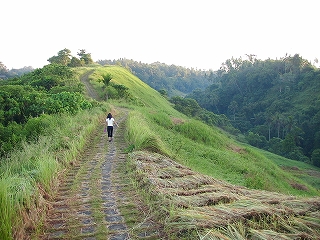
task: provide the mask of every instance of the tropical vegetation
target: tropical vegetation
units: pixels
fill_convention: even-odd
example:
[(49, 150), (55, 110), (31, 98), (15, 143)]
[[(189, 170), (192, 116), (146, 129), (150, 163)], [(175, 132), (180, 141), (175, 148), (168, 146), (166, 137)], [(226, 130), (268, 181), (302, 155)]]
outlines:
[(276, 60), (269, 59), (262, 61), (249, 54), (247, 61), (241, 58), (228, 59), (215, 74), (214, 83), (204, 90), (197, 89), (186, 97), (195, 99), (199, 105), (209, 111), (227, 116), (233, 126), (241, 131), (246, 137), (246, 142), (252, 145), (295, 160), (312, 163), (316, 166), (320, 166), (319, 158), (320, 140), (320, 70), (297, 54), (289, 56)]
[[(48, 204), (53, 197), (58, 183), (57, 178), (67, 169), (72, 168), (86, 145), (90, 135), (96, 133), (107, 111), (120, 107), (128, 110), (125, 132), (128, 156), (125, 174), (130, 176), (136, 191), (141, 195), (154, 211), (172, 239), (198, 237), (202, 239), (206, 236), (212, 235), (212, 239), (224, 239), (229, 235), (238, 235), (244, 238), (250, 236), (288, 236), (313, 238), (320, 236), (319, 217), (319, 205), (320, 187), (319, 168), (303, 162), (293, 161), (238, 141), (234, 134), (240, 135), (232, 119), (228, 120), (226, 116), (234, 116), (237, 121), (237, 111), (232, 111), (222, 115), (204, 110), (193, 100), (176, 97), (169, 102), (165, 92), (155, 90), (124, 67), (112, 65), (100, 66), (89, 61), (87, 65), (72, 67), (68, 65), (72, 57), (64, 50), (52, 59), (52, 63), (21, 76), (0, 81), (0, 125), (1, 129), (0, 188), (0, 235), (4, 239), (23, 238), (41, 231), (41, 226)], [(218, 222), (208, 211), (216, 211), (220, 214), (228, 215), (232, 220)], [(80, 82), (86, 75), (90, 85), (94, 87), (98, 94), (93, 99), (86, 88), (87, 82)], [(60, 63), (54, 61), (65, 56), (66, 52), (69, 60)], [(223, 193), (214, 189), (214, 183), (224, 187)], [(143, 158), (148, 164), (139, 164)], [(209, 194), (222, 193), (217, 197)], [(274, 129), (270, 134), (278, 134)], [(268, 197), (268, 202), (261, 201)]]

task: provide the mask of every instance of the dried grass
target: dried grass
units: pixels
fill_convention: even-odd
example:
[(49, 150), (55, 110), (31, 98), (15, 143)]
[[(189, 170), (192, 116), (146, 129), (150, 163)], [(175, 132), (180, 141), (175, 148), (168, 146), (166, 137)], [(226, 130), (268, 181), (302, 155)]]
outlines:
[[(163, 199), (161, 209), (167, 208), (170, 215), (166, 220), (166, 224), (171, 231), (180, 233), (198, 229), (196, 230), (227, 228), (232, 224), (239, 224), (241, 221), (247, 228), (246, 233), (253, 238), (269, 239), (268, 236), (272, 238), (274, 235), (278, 239), (287, 239), (293, 237), (306, 236), (308, 240), (310, 235), (314, 239), (320, 238), (320, 224), (319, 220), (320, 202), (320, 198), (301, 198), (272, 192), (248, 189), (244, 187), (231, 185), (231, 184), (197, 173), (175, 162), (168, 158), (158, 154), (145, 152), (133, 152), (131, 157), (136, 165), (137, 170), (144, 176), (143, 182), (149, 182), (150, 192), (154, 195), (159, 196)], [(211, 232), (218, 236), (223, 230), (217, 235), (215, 230)]]

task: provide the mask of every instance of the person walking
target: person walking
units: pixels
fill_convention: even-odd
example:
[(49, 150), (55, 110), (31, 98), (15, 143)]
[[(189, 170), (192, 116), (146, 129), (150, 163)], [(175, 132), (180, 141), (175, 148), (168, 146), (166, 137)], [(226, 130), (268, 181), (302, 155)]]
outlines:
[(113, 133), (113, 126), (115, 123), (117, 127), (118, 125), (115, 121), (115, 120), (112, 115), (111, 113), (108, 113), (106, 120), (107, 127), (108, 139), (110, 143), (112, 141)]

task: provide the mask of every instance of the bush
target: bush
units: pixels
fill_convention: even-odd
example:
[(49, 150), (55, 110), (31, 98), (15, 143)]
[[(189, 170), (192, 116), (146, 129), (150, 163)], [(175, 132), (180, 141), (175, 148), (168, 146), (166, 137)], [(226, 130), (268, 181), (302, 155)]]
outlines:
[(49, 98), (48, 99), (46, 104), (47, 108), (46, 109), (46, 113), (69, 113), (74, 114), (80, 111), (80, 110), (89, 109), (92, 107), (91, 103), (84, 98), (84, 96), (79, 93), (66, 92), (62, 92), (60, 93), (54, 94)]
[(251, 132), (250, 130), (249, 132), (246, 136), (246, 139), (250, 145), (260, 148), (264, 148), (267, 145), (267, 141), (265, 137), (264, 136), (260, 136), (259, 134)]
[(34, 118), (30, 118), (24, 127), (24, 135), (25, 135), (27, 140), (30, 141), (37, 140), (40, 135), (46, 135), (47, 132), (48, 134), (48, 129), (49, 129), (51, 125), (50, 124), (52, 121), (52, 116), (44, 114), (39, 117)]
[(0, 156), (2, 156), (5, 154), (7, 154), (15, 148), (20, 146), (21, 141), (25, 138), (24, 137), (22, 133), (22, 126), (16, 123), (17, 122), (11, 122), (7, 127), (3, 126), (0, 122)]

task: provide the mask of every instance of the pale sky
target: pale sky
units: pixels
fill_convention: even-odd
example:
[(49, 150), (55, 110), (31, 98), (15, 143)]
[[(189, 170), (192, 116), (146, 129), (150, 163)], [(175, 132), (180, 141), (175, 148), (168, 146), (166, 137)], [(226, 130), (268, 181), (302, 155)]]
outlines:
[(284, 57), (286, 53), (293, 55), (297, 53), (304, 58), (312, 62), (317, 58), (320, 62), (319, 0), (165, 0), (54, 0), (1, 0), (0, 5), (0, 61), (8, 68), (20, 68), (27, 66), (38, 68), (48, 64), (47, 59), (55, 55), (64, 48), (70, 49), (73, 56), (77, 56), (78, 49), (85, 49), (87, 53), (91, 53), (92, 59), (97, 60), (126, 58), (145, 63), (159, 62), (192, 68), (218, 70), (224, 61), (233, 57), (241, 57), (245, 58), (245, 54), (255, 54), (258, 58), (263, 60), (269, 58), (274, 59)]

